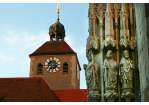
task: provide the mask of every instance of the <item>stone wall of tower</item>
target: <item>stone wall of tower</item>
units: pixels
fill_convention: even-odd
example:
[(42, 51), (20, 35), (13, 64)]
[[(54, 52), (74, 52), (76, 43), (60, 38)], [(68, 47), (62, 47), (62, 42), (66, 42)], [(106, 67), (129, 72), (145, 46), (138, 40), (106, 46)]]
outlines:
[[(80, 85), (78, 81), (79, 81), (81, 80), (77, 78), (77, 62), (76, 55), (74, 54), (64, 54), (62, 55), (48, 55), (32, 56), (30, 57), (31, 61), (30, 62), (30, 77), (42, 77), (48, 85), (52, 90), (58, 90), (75, 89), (80, 89)], [(46, 70), (44, 66), (46, 59), (50, 58), (51, 57), (55, 57), (59, 58), (59, 59), (61, 63), (61, 67), (60, 68), (57, 72), (51, 73)], [(42, 74), (38, 74), (37, 72), (38, 68), (38, 64), (41, 63), (43, 66), (42, 70), (43, 72)], [(64, 73), (63, 70), (63, 63), (64, 65), (66, 61), (68, 65), (68, 73)]]
[(146, 5), (146, 12), (145, 9), (145, 4), (143, 3), (136, 3), (135, 5), (136, 21), (136, 27), (137, 41), (138, 45), (137, 43), (138, 53), (138, 64), (140, 80), (140, 87), (141, 97), (141, 101), (149, 101), (149, 90), (148, 92), (149, 84), (149, 67), (148, 63), (149, 65), (148, 57), (149, 57), (148, 53), (149, 47), (148, 49), (149, 44), (148, 46), (149, 34), (149, 14), (147, 14), (149, 7), (148, 10)]

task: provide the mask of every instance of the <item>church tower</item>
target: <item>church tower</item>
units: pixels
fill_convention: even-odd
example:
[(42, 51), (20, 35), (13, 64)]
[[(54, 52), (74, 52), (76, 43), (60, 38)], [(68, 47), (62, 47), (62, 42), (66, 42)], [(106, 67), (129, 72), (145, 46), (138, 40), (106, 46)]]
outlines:
[(31, 61), (30, 62), (30, 77), (42, 77), (46, 82), (52, 90), (56, 90), (75, 89), (80, 89), (80, 70), (81, 70), (77, 56), (76, 52), (74, 52), (70, 46), (64, 41), (65, 34), (65, 30), (63, 25), (59, 22), (59, 3), (57, 6), (57, 14), (58, 14), (56, 23), (50, 26), (49, 31), (50, 41), (45, 42), (43, 45), (42, 45), (35, 51), (31, 54), (29, 56)]

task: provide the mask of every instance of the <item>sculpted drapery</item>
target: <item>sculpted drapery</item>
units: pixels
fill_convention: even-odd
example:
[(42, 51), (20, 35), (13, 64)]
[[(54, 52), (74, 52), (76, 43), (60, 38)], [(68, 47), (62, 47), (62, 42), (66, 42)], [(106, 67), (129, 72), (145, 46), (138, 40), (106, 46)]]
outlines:
[(132, 84), (133, 78), (132, 80), (133, 76), (133, 69), (135, 68), (133, 63), (131, 59), (129, 57), (129, 53), (126, 49), (124, 52), (124, 57), (121, 59), (120, 64), (120, 73), (119, 71), (120, 75), (122, 84), (122, 88), (132, 88), (133, 86), (132, 87), (133, 82)]
[(99, 90), (98, 75), (98, 66), (96, 62), (93, 58), (92, 53), (92, 51), (88, 51), (87, 56), (89, 62), (87, 66), (87, 64), (84, 64), (85, 73), (87, 86), (88, 95), (87, 98), (88, 96), (88, 101), (97, 101), (98, 102), (100, 98)]
[(104, 74), (105, 88), (108, 88), (106, 89), (111, 88), (116, 88), (117, 84), (117, 73), (116, 66), (116, 62), (112, 57), (112, 52), (110, 49), (107, 53), (106, 58), (104, 61)]
[(120, 80), (122, 84), (122, 89), (121, 87), (122, 91), (121, 97), (126, 99), (126, 101), (130, 101), (131, 98), (134, 97), (133, 90), (132, 91), (133, 87), (133, 69), (135, 69), (135, 67), (132, 61), (129, 57), (129, 53), (128, 50), (125, 50), (124, 52), (124, 56), (121, 60), (120, 63), (119, 67), (120, 65), (119, 77), (120, 75)]
[[(89, 93), (99, 92), (100, 96), (101, 94), (100, 101), (103, 102), (122, 102), (125, 100), (126, 102), (130, 101), (132, 102), (141, 100), (140, 93), (140, 74), (139, 76), (140, 71), (138, 67), (138, 54), (137, 39), (136, 28), (137, 24), (136, 19), (136, 14), (139, 14), (135, 11), (137, 10), (135, 4), (131, 3), (89, 3), (89, 9), (88, 13), (89, 21), (89, 30), (88, 28), (89, 35), (87, 39), (86, 53), (89, 63), (83, 66), (86, 68), (85, 70), (87, 85), (87, 89)], [(88, 99), (92, 99), (89, 97), (93, 97), (93, 95), (89, 95)], [(92, 53), (91, 55), (89, 51), (93, 52)], [(91, 58), (93, 60), (90, 60), (90, 56)], [(129, 54), (131, 55), (129, 58)], [(134, 68), (137, 67), (137, 69)]]
[(106, 57), (104, 61), (104, 67), (103, 65), (104, 71), (104, 79), (105, 83), (104, 81), (105, 85), (105, 92), (104, 96), (108, 99), (109, 103), (110, 101), (114, 102), (116, 100), (114, 99), (118, 97), (117, 90), (117, 73), (118, 75), (117, 71), (116, 62), (113, 58), (112, 55), (112, 51), (110, 50), (109, 49), (106, 55)]

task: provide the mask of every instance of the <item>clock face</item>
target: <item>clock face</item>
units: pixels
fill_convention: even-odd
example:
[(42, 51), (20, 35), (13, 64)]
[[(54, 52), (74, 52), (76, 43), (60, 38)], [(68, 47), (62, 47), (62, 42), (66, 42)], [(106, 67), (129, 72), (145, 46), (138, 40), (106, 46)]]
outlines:
[(49, 72), (56, 72), (60, 69), (61, 65), (61, 63), (59, 59), (55, 57), (52, 57), (48, 58), (45, 62), (45, 69)]

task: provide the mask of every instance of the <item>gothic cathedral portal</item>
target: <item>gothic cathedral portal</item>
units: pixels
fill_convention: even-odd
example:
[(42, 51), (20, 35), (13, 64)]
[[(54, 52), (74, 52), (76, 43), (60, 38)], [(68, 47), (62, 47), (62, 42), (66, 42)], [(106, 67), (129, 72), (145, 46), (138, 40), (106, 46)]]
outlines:
[(139, 78), (138, 57), (137, 40), (136, 31), (136, 26), (135, 5), (132, 3), (90, 3), (89, 6), (89, 10), (88, 14), (89, 20), (89, 35), (87, 41), (86, 52), (86, 56), (88, 60), (88, 64), (84, 64), (84, 68), (85, 72), (86, 80), (88, 95), (88, 101), (107, 102), (135, 102), (140, 101), (140, 83)]

